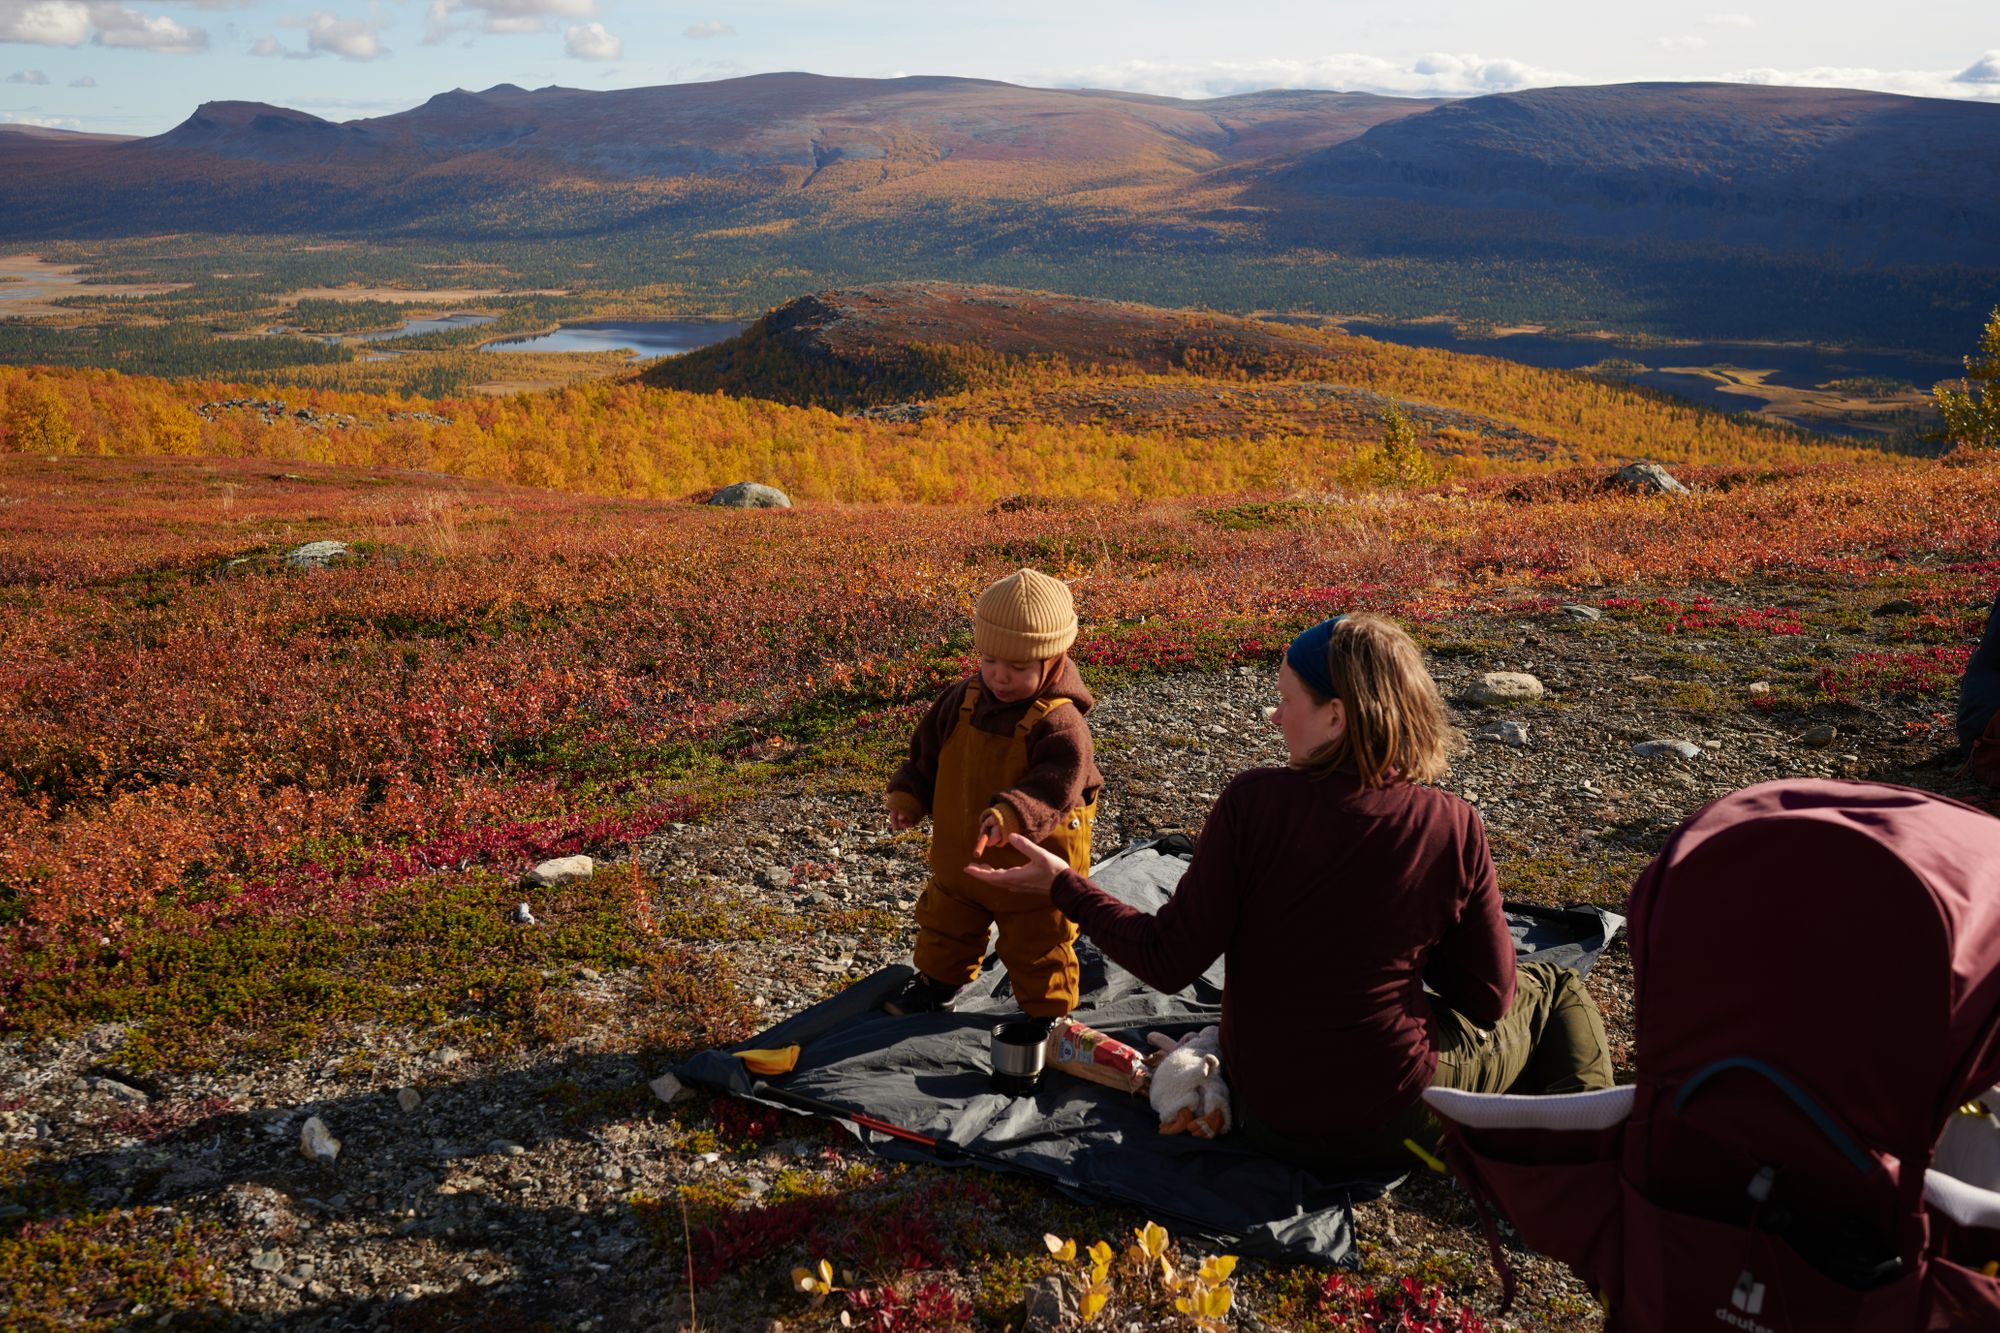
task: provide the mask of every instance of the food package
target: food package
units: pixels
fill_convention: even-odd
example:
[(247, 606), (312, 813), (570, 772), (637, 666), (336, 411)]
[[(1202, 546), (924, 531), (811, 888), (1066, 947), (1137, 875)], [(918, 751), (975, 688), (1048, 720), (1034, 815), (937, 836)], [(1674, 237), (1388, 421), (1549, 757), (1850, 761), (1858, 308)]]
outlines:
[(1069, 1017), (1056, 1019), (1046, 1041), (1046, 1066), (1129, 1093), (1145, 1090), (1151, 1072), (1140, 1051)]

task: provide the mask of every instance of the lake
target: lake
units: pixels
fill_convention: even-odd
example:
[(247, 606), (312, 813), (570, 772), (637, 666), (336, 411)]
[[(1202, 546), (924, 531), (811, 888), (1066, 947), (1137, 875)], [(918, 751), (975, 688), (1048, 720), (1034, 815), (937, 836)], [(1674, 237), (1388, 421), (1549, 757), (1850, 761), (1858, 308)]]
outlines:
[(487, 349), (514, 352), (589, 352), (624, 349), (643, 359), (684, 353), (734, 336), (747, 327), (741, 323), (656, 321), (594, 321), (561, 325), (552, 333), (485, 344)]
[(373, 342), (414, 335), (477, 326), (493, 322), (497, 317), (490, 314), (458, 313), (439, 316), (407, 319), (400, 328), (374, 331), (351, 335), (353, 342)]
[[(1339, 325), (1349, 333), (1396, 344), (1491, 356), (1545, 368), (1580, 370), (1608, 360), (1636, 362), (1644, 369), (1621, 373), (1616, 377), (1727, 412), (1754, 411), (1769, 404), (1767, 413), (1818, 431), (1845, 434), (1875, 433), (1858, 419), (1843, 421), (1825, 393), (1814, 394), (1836, 379), (1883, 378), (1908, 382), (1926, 394), (1934, 382), (1964, 373), (1958, 361), (1887, 351), (1847, 350), (1783, 344), (1708, 342), (1631, 346), (1607, 339), (1558, 337), (1529, 333), (1479, 338), (1458, 336), (1450, 322), (1399, 324), (1349, 319)], [(1901, 401), (1882, 406), (1919, 406), (1918, 396), (1906, 394)]]

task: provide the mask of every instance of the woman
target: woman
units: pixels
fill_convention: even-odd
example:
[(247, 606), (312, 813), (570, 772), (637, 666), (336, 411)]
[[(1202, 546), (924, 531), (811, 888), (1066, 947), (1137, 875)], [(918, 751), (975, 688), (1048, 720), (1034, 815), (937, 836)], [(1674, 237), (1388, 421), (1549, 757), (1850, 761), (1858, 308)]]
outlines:
[(1602, 1021), (1576, 974), (1544, 964), (1516, 966), (1482, 825), (1470, 805), (1422, 783), (1444, 774), (1450, 731), (1439, 694), (1409, 636), (1385, 617), (1360, 613), (1323, 622), (1296, 638), (1279, 669), (1275, 723), (1285, 737), (1289, 766), (1252, 770), (1232, 780), (1210, 813), (1180, 887), (1156, 915), (1124, 905), (1024, 838), (1012, 841), (1029, 863), (1005, 871), (971, 865), (966, 873), (1026, 894), (1045, 895), (1110, 957), (1159, 991), (1178, 991), (1226, 954), (1221, 1038), (1237, 1123), (1250, 1147), (1320, 1170), (1358, 1172), (1409, 1165), (1409, 1143), (1430, 1148), (1438, 1132), (1419, 1096), (1432, 1083), (1489, 1092), (1567, 1092), (1612, 1085)]

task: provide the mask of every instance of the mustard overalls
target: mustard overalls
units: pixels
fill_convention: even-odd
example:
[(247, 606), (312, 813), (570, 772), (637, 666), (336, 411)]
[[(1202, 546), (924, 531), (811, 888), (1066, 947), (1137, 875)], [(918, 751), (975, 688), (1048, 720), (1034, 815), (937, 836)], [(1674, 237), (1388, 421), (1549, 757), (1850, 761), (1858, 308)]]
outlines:
[[(1078, 928), (1051, 904), (1006, 889), (978, 884), (965, 874), (982, 815), (997, 794), (1013, 785), (1027, 769), (1027, 737), (1052, 710), (1072, 704), (1066, 697), (1036, 698), (1009, 737), (979, 730), (970, 722), (982, 688), (976, 679), (967, 686), (956, 724), (940, 752), (932, 804), (931, 877), (915, 909), (919, 932), (913, 960), (918, 970), (936, 981), (960, 986), (976, 978), (992, 923), (998, 922), (997, 954), (1006, 967), (1017, 1003), (1029, 1016), (1054, 1018), (1073, 1010), (1079, 995), (1079, 966), (1073, 946)], [(1064, 859), (1079, 873), (1088, 873), (1096, 802), (1068, 811), (1041, 845)], [(981, 863), (1003, 868), (1024, 863), (1024, 858), (1003, 841), (977, 858)]]

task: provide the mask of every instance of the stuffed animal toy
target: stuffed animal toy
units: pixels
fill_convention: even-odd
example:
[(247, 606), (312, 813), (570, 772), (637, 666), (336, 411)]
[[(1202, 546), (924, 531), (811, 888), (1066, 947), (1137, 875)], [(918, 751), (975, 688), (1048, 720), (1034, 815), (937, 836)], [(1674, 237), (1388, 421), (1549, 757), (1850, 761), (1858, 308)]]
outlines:
[(1229, 1088), (1222, 1077), (1218, 1028), (1211, 1026), (1177, 1040), (1162, 1033), (1149, 1033), (1148, 1042), (1158, 1050), (1149, 1087), (1149, 1100), (1160, 1120), (1160, 1133), (1169, 1134), (1187, 1133), (1210, 1140), (1230, 1129)]

